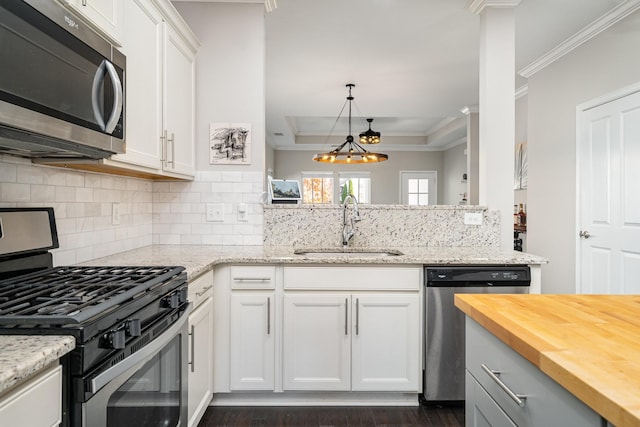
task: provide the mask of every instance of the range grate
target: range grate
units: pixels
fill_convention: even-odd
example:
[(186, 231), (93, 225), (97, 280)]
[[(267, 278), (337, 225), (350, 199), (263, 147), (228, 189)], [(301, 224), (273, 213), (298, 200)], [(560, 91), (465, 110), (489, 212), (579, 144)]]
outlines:
[(70, 267), (57, 267), (0, 281), (0, 324), (50, 325), (59, 324), (79, 324), (98, 315), (103, 315), (117, 309), (120, 305), (143, 296), (182, 273), (185, 268), (176, 266), (164, 267), (135, 266), (125, 267), (68, 266)]

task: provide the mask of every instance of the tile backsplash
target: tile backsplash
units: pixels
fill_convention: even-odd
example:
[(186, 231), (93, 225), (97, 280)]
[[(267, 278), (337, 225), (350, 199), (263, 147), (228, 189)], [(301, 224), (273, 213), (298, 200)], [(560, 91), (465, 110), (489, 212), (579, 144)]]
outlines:
[[(262, 245), (262, 205), (260, 201), (264, 181), (260, 172), (198, 172), (193, 182), (160, 182), (36, 165), (25, 159), (0, 155), (0, 207), (23, 207), (50, 206), (54, 208), (61, 248), (54, 251), (54, 265), (68, 265), (156, 243), (175, 244)], [(206, 203), (222, 203), (225, 209), (223, 222), (205, 222)], [(246, 204), (246, 220), (239, 220), (237, 212), (240, 203)], [(113, 216), (114, 202), (119, 213), (119, 224), (115, 224)]]

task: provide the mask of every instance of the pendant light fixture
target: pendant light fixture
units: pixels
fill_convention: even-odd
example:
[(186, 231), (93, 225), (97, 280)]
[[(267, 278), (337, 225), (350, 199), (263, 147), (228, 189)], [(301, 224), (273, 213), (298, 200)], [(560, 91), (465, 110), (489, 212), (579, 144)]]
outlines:
[[(352, 102), (354, 98), (351, 93), (351, 89), (356, 85), (351, 83), (346, 85), (350, 94), (346, 97), (349, 106), (348, 117), (348, 135), (343, 143), (335, 149), (325, 153), (316, 154), (313, 158), (314, 161), (329, 163), (353, 164), (368, 163), (374, 163), (388, 160), (388, 155), (380, 153), (369, 152), (357, 143), (351, 133), (351, 110)], [(362, 133), (359, 138), (362, 142), (362, 135), (366, 135), (369, 131), (373, 134), (377, 134), (377, 141), (379, 144), (380, 138), (380, 133), (371, 130), (371, 123), (374, 119), (366, 119), (369, 123), (369, 130)], [(342, 110), (336, 121), (337, 122), (342, 114)]]
[(363, 132), (359, 135), (359, 139), (361, 144), (376, 144), (380, 143), (380, 136), (381, 136), (380, 132), (373, 131), (371, 128), (371, 124), (374, 118), (368, 118), (367, 121), (369, 124), (369, 129)]

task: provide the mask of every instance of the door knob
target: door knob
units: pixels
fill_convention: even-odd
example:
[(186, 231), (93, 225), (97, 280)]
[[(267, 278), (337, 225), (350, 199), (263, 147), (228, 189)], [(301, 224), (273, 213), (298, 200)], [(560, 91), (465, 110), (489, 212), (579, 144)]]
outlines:
[(585, 231), (580, 230), (579, 235), (582, 238), (587, 239), (591, 237), (589, 232), (585, 230)]

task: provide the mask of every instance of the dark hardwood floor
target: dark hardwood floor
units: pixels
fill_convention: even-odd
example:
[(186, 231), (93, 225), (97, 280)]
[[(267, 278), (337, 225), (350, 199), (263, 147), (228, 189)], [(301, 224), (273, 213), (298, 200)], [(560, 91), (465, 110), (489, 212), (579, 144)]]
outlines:
[(429, 404), (416, 407), (209, 407), (206, 412), (198, 427), (266, 426), (307, 426), (311, 427), (332, 426), (358, 426), (362, 427), (375, 426), (395, 427), (406, 426), (449, 427), (464, 427), (464, 405), (435, 405)]

